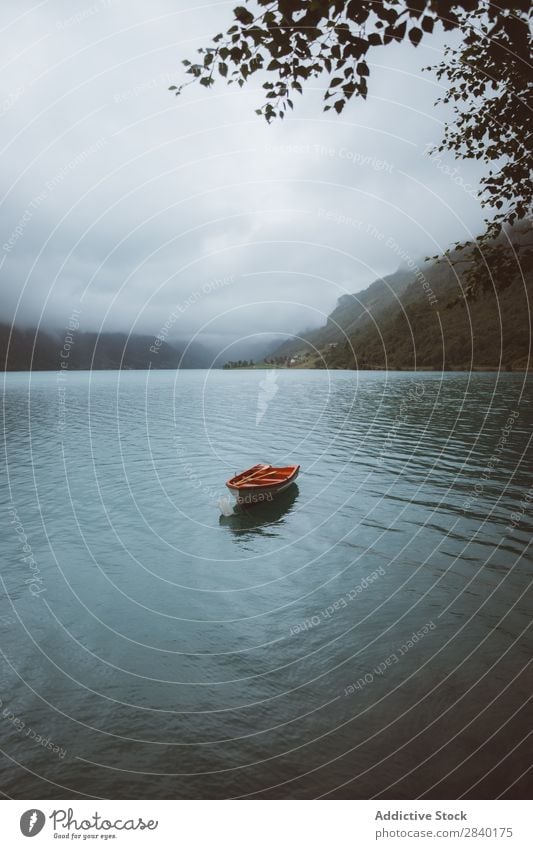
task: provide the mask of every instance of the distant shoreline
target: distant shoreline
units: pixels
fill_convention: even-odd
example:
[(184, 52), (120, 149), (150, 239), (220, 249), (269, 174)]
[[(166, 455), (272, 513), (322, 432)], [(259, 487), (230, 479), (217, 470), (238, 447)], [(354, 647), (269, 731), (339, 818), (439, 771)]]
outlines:
[(255, 365), (251, 366), (228, 368), (219, 367), (213, 368), (198, 368), (194, 367), (180, 368), (110, 368), (76, 369), (63, 370), (59, 369), (42, 369), (22, 370), (16, 369), (0, 370), (4, 375), (11, 374), (64, 374), (68, 373), (81, 374), (116, 372), (149, 372), (212, 371), (228, 372), (243, 371), (259, 371), (276, 370), (325, 372), (338, 371), (360, 373), (379, 372), (404, 373), (408, 374), (429, 373), (443, 374), (441, 373), (457, 374), (480, 373), (527, 374), (533, 371), (533, 366), (529, 368), (518, 367), (511, 369), (502, 368), (495, 366), (477, 366), (470, 368), (453, 367), (444, 369), (433, 368), (428, 366), (422, 366), (417, 369), (373, 367), (357, 369), (336, 367), (330, 368), (316, 368), (292, 366), (270, 365)]
[(307, 365), (290, 365), (258, 364), (253, 366), (231, 367), (222, 368), (226, 371), (280, 370), (299, 371), (323, 371), (384, 372), (403, 372), (410, 373), (429, 372), (440, 373), (444, 372), (455, 373), (489, 372), (494, 373), (528, 373), (533, 371), (533, 364), (527, 368), (518, 366), (511, 368), (496, 366), (484, 365), (469, 367), (455, 366), (443, 369), (426, 366), (421, 366), (417, 368), (370, 366), (358, 369), (335, 366), (311, 367)]

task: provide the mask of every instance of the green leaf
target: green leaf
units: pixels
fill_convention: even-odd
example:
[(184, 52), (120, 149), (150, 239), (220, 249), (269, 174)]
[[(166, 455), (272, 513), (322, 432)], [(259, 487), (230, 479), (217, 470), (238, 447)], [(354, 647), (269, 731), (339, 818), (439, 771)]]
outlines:
[(220, 75), (224, 77), (227, 77), (228, 69), (228, 65), (224, 62), (220, 62), (218, 66), (218, 70)]

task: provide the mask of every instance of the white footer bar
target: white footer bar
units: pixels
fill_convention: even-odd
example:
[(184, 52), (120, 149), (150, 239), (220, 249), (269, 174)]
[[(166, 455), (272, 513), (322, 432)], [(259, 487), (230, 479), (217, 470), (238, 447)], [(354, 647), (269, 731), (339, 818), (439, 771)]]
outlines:
[(92, 801), (7, 800), (0, 803), (0, 833), (4, 847), (41, 847), (69, 845), (132, 847), (185, 847), (189, 849), (272, 849), (276, 847), (283, 849), (317, 849), (383, 847), (414, 849), (454, 847), (513, 849), (529, 849), (533, 846), (532, 827), (528, 817), (529, 801), (361, 801), (271, 801), (267, 800), (231, 801), (146, 800)]

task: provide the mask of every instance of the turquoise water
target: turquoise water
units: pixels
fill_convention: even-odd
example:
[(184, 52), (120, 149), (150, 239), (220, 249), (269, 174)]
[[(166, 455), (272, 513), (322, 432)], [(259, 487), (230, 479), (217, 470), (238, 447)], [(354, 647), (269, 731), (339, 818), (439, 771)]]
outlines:
[[(3, 413), (0, 663), (0, 787), (6, 795), (21, 798), (108, 797), (388, 798), (525, 796), (528, 784), (531, 680), (532, 464), (529, 450), (533, 417), (532, 381), (523, 375), (286, 371), (101, 372), (6, 374), (3, 389)], [(229, 476), (260, 461), (302, 464), (298, 484), (280, 500), (223, 517), (217, 503)]]

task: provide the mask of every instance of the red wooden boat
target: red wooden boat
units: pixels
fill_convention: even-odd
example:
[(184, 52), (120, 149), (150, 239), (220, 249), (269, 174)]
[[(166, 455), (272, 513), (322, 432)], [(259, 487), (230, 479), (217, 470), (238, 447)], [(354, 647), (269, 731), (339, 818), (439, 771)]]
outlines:
[(239, 503), (257, 503), (263, 501), (270, 501), (290, 486), (297, 478), (301, 466), (295, 465), (284, 467), (275, 467), (269, 464), (258, 464), (226, 481), (226, 485), (233, 494)]

